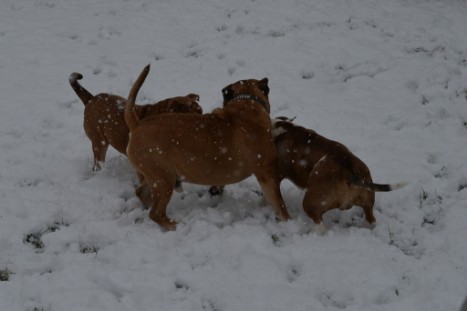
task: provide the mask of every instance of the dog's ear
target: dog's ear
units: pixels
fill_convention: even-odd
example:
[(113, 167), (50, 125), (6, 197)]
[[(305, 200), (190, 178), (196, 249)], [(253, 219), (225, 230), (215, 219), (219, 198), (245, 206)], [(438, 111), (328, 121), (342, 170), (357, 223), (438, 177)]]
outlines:
[(222, 92), (224, 100), (224, 103), (229, 101), (233, 99), (233, 91), (231, 86), (228, 86), (224, 88), (223, 87)]
[(196, 101), (196, 102), (200, 100), (200, 98), (198, 94), (191, 93), (185, 96), (189, 98), (190, 98), (191, 101)]
[(270, 90), (268, 86), (268, 78), (262, 78), (264, 79), (260, 80), (260, 88), (264, 95), (267, 96), (269, 95), (269, 92)]

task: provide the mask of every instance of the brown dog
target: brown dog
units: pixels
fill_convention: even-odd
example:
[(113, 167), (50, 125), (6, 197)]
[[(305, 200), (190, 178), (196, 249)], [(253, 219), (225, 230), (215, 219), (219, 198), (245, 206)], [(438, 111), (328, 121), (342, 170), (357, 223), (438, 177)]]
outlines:
[(375, 192), (393, 190), (403, 187), (406, 183), (392, 184), (377, 184), (373, 183), (368, 167), (358, 158), (347, 149), (344, 145), (321, 136), (314, 131), (300, 126), (294, 125), (290, 119), (281, 117), (272, 120), (273, 135), (277, 151), (277, 157), (280, 179), (288, 179), (300, 188), (306, 191), (303, 201), (303, 207), (308, 216), (317, 224), (317, 232), (323, 232), (324, 228), (322, 215), (328, 210), (338, 208), (342, 210), (350, 209), (354, 205), (362, 207), (367, 221), (372, 224), (376, 221), (373, 212), (375, 197)]
[[(124, 119), (124, 108), (126, 99), (120, 96), (104, 93), (94, 96), (79, 84), (77, 80), (81, 80), (84, 77), (78, 73), (72, 73), (69, 78), (69, 83), (78, 96), (85, 105), (84, 114), (84, 129), (86, 134), (91, 141), (94, 158), (93, 172), (101, 169), (100, 163), (105, 161), (105, 157), (109, 144), (122, 154), (126, 154), (126, 150), (128, 142), (129, 130)], [(157, 114), (170, 112), (185, 113), (202, 113), (202, 109), (198, 103), (199, 96), (195, 94), (184, 96), (169, 98), (154, 104), (147, 105), (135, 106), (136, 113), (140, 119), (147, 118)]]
[(253, 174), (257, 179), (268, 201), (272, 204), (277, 215), (284, 220), (289, 218), (279, 187), (279, 178), (275, 163), (276, 154), (271, 134), (271, 121), (269, 115), (270, 109), (268, 99), (269, 88), (267, 78), (260, 80), (244, 80), (230, 85), (223, 89), (224, 99), (224, 107), (215, 109), (212, 113), (200, 115), (196, 114), (162, 114), (141, 121), (134, 109), (136, 96), (149, 71), (149, 64), (142, 72), (131, 89), (125, 109), (125, 118), (131, 133), (127, 151), (128, 157), (133, 166), (147, 181), (151, 189), (154, 200), (149, 217), (165, 229), (175, 229), (177, 224), (166, 215), (166, 209), (177, 181), (184, 181), (197, 184), (219, 186), (238, 182)]

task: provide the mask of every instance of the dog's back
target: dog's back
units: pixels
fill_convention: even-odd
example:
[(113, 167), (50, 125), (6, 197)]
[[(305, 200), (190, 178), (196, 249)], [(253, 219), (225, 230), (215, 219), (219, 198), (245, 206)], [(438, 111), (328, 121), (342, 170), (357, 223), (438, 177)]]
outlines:
[(139, 118), (143, 119), (152, 117), (158, 114), (167, 113), (191, 113), (202, 114), (203, 110), (199, 103), (199, 95), (191, 93), (185, 96), (180, 96), (168, 98), (160, 101), (155, 104), (150, 104), (137, 106), (135, 105), (136, 112)]
[[(237, 128), (246, 128), (251, 129), (252, 123), (245, 124), (232, 118), (227, 114), (169, 114), (158, 114), (151, 118), (142, 120), (139, 126), (132, 131), (132, 140), (128, 149), (135, 151), (134, 157), (138, 157), (138, 150), (144, 149), (153, 150), (153, 162), (170, 164), (183, 181), (192, 182), (199, 184), (220, 186), (240, 181), (249, 176), (253, 173), (252, 167), (262, 167), (262, 162), (268, 157), (260, 155), (266, 152), (274, 154), (273, 145), (269, 145), (272, 149), (267, 151), (261, 141), (268, 133), (267, 129), (259, 127), (251, 130), (254, 134), (246, 132), (240, 136)], [(245, 164), (239, 166), (239, 162)]]
[(345, 146), (335, 141), (330, 140), (320, 135), (314, 131), (294, 124), (288, 120), (280, 119), (273, 119), (273, 134), (276, 147), (281, 178), (285, 178), (290, 180), (299, 187), (303, 189), (306, 188), (309, 174), (324, 155), (327, 159), (339, 164), (341, 168), (345, 168), (349, 173), (353, 171), (354, 166), (360, 167), (362, 163), (358, 163), (362, 161), (353, 161), (354, 156), (351, 153)]
[(340, 177), (346, 180), (351, 184), (365, 188), (372, 191), (391, 191), (403, 185), (399, 184), (390, 185), (386, 184), (374, 184), (372, 181), (370, 171), (364, 162), (352, 153), (347, 147), (340, 143), (326, 138), (320, 135), (314, 131), (294, 124), (289, 120), (285, 118), (277, 118), (272, 121), (273, 127), (273, 134), (277, 151), (281, 177), (289, 179), (299, 187), (305, 188), (309, 175), (318, 162), (325, 160), (331, 165), (336, 167), (333, 169), (335, 174), (340, 174)]

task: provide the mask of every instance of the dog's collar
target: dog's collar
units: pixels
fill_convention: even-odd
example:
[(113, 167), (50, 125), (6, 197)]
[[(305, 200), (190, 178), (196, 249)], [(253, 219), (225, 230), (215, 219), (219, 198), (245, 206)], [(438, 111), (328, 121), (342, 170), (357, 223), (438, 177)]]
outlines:
[(257, 102), (263, 106), (267, 111), (269, 110), (268, 107), (269, 106), (267, 102), (261, 98), (257, 96), (249, 94), (241, 94), (234, 97), (233, 100), (243, 100), (247, 99), (248, 100), (252, 100)]

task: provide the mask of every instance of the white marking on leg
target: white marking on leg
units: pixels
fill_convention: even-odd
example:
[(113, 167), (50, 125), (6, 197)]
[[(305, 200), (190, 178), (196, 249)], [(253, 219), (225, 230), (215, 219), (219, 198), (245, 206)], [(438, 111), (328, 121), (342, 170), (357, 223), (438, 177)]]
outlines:
[(323, 235), (325, 231), (325, 227), (323, 222), (318, 223), (320, 224), (315, 224), (315, 226), (314, 230), (317, 235)]
[[(323, 161), (325, 160), (327, 155), (323, 155), (325, 156), (322, 156), (318, 162), (313, 166), (312, 171)], [(316, 171), (315, 174), (318, 174), (318, 171)]]

